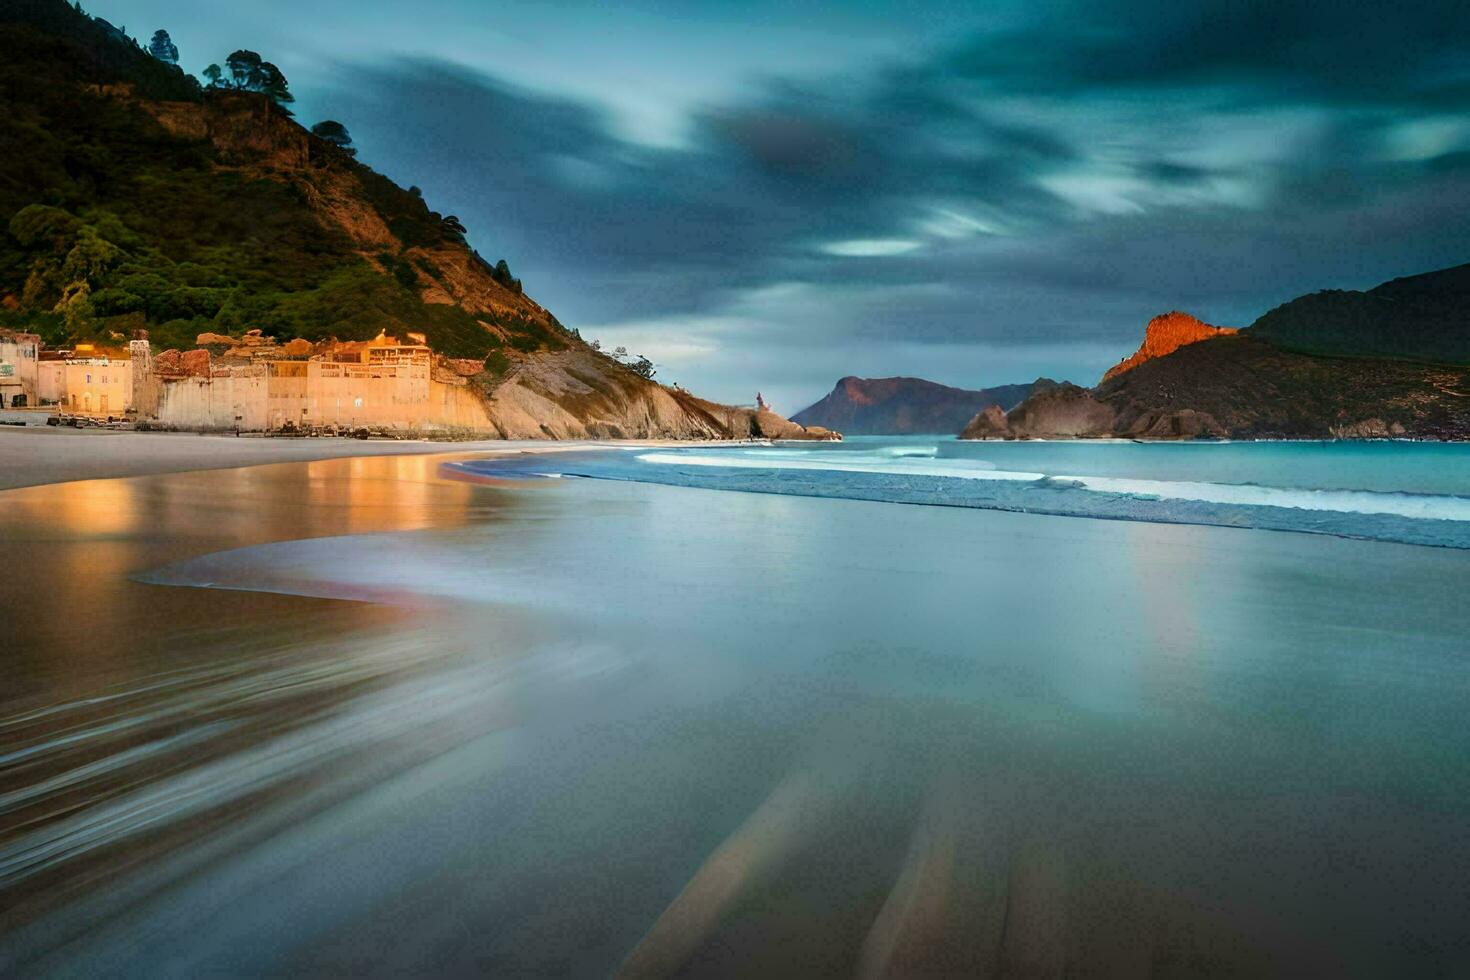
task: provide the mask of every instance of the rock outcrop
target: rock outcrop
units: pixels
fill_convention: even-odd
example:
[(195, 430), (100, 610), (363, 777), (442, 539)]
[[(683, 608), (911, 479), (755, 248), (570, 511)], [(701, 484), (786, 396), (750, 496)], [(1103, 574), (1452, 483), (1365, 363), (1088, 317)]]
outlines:
[(1238, 330), (1234, 328), (1211, 326), (1190, 315), (1179, 311), (1172, 311), (1152, 318), (1146, 325), (1144, 342), (1136, 352), (1107, 371), (1103, 378), (1104, 382), (1120, 375), (1150, 360), (1168, 355), (1183, 346), (1218, 337), (1236, 334)]
[(1115, 413), (1109, 406), (1099, 403), (1089, 390), (1068, 382), (1049, 383), (1008, 413), (1000, 413), (999, 406), (993, 405), (972, 419), (959, 436), (964, 439), (1051, 439), (1099, 437), (1112, 434)]
[(998, 404), (1004, 409), (1011, 409), (1031, 394), (1034, 384), (1014, 384), (976, 390), (954, 388), (918, 378), (902, 377), (867, 379), (849, 376), (840, 379), (828, 396), (792, 416), (794, 422), (837, 429), (849, 434), (933, 434), (954, 432), (988, 405)]
[(1030, 397), (1007, 415), (1008, 424), (1014, 435), (1021, 438), (1076, 438), (1110, 435), (1114, 419), (1114, 410), (1096, 401), (1089, 390), (1064, 382)]
[(998, 439), (1012, 438), (1013, 435), (1005, 412), (999, 404), (992, 404), (972, 418), (960, 433), (959, 438), (969, 440)]
[(602, 355), (583, 349), (527, 357), (514, 366), (489, 394), (486, 411), (495, 430), (507, 439), (557, 439), (841, 439), (839, 434), (817, 427), (803, 427), (770, 411), (721, 405), (701, 399), (679, 389), (669, 389), (651, 382)]

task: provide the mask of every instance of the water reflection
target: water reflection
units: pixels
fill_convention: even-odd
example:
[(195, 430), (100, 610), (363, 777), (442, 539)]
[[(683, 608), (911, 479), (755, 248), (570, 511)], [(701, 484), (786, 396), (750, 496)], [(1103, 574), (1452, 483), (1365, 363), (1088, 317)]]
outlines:
[[(33, 691), (10, 702), (0, 780), (0, 895), (15, 934), (0, 949), (32, 972), (583, 975), (1136, 975), (1453, 973), (1467, 963), (1460, 912), (1467, 895), (1465, 703), (1463, 553), (1329, 539), (577, 481), (546, 481), (540, 493), (440, 482), (431, 466), (383, 460), (138, 481), (135, 523), (111, 530), (123, 567), (195, 589), (114, 583), (123, 637), (56, 625), (56, 647), (31, 649)], [(39, 511), (5, 531), (11, 551), (39, 548), (61, 563), (71, 530)], [(319, 601), (269, 592), (379, 596), (384, 604)], [(282, 539), (263, 544), (249, 512)], [(1421, 583), (1386, 596), (1383, 580)]]
[(440, 671), (463, 650), (398, 609), (260, 594), (206, 593), (145, 585), (132, 576), (161, 564), (216, 550), (323, 535), (455, 527), (492, 520), (509, 502), (488, 490), (435, 477), (443, 457), (405, 456), (246, 468), (133, 479), (86, 481), (0, 493), (0, 566), (8, 572), (0, 598), (0, 651), (7, 675), (0, 699), (0, 912), (11, 922), (67, 895), (76, 860), (136, 862), (147, 850), (138, 837), (195, 818), (291, 779), (301, 779), (330, 760), (401, 734), (396, 718), (428, 725), (435, 712), (383, 710), (344, 728), (347, 708), (427, 671)]

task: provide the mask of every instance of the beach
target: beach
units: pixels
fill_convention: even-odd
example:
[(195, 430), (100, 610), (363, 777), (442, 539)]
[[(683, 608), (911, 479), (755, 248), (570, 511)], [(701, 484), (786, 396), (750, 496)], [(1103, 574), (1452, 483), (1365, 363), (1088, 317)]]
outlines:
[(0, 553), (7, 575), (6, 757), (0, 765), (0, 959), (7, 973), (151, 975), (461, 973), (591, 975), (898, 975), (944, 971), (1116, 975), (1452, 973), (1469, 962), (1460, 920), (1470, 869), (1464, 651), (1466, 551), (1332, 536), (659, 485), (632, 479), (545, 479), (584, 466), (573, 451), (502, 474), (462, 452), (296, 462), (79, 482), (0, 493)]
[[(493, 453), (557, 452), (600, 445), (589, 441), (503, 440), (436, 442), (421, 440), (364, 440), (345, 438), (291, 438), (190, 433), (61, 428), (31, 424), (15, 428), (0, 426), (0, 490), (80, 480), (151, 475), (297, 461), (464, 452)], [(618, 442), (627, 447), (682, 445), (668, 440)]]

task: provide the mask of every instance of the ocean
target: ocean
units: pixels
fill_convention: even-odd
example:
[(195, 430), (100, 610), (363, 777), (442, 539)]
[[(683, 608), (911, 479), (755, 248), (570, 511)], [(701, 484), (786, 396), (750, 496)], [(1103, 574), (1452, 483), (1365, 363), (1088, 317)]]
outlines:
[[(1456, 975), (1470, 970), (1470, 725), (1470, 446), (1399, 443), (1299, 444), (964, 443), (935, 438), (864, 439), (832, 444), (598, 450), (496, 459), (418, 457), (302, 464), (71, 485), (70, 498), (37, 488), (0, 495), (0, 553), (69, 583), (88, 555), (107, 556), (90, 593), (110, 625), (28, 626), (12, 636), (14, 690), (2, 707), (8, 738), (0, 768), (0, 963), (8, 971), (115, 975), (481, 973), (508, 976), (1194, 975)], [(115, 516), (105, 530), (86, 526), (87, 497)]]

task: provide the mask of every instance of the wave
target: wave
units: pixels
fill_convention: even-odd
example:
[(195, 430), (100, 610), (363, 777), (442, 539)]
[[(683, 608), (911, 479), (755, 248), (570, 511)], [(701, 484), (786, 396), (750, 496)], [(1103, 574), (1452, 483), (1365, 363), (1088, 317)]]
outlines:
[(1106, 477), (999, 470), (984, 461), (932, 459), (917, 463), (914, 457), (897, 457), (882, 461), (784, 458), (688, 453), (644, 453), (636, 459), (656, 465), (678, 465), (787, 470), (880, 473), (973, 480), (1027, 482), (1040, 487), (1122, 495), (1145, 499), (1189, 501), (1248, 507), (1271, 507), (1350, 514), (1389, 515), (1425, 520), (1470, 521), (1470, 497), (1361, 490), (1325, 490), (1241, 484)]
[[(1325, 489), (1212, 481), (1076, 475), (1064, 464), (1055, 472), (998, 468), (993, 459), (884, 452), (891, 447), (856, 447), (848, 449), (641, 450), (635, 454), (591, 450), (557, 457), (557, 472), (567, 476), (726, 491), (951, 507), (1110, 520), (1276, 530), (1470, 550), (1470, 496), (1361, 489)], [(503, 457), (446, 464), (452, 469), (493, 478), (532, 478), (549, 473), (546, 458)]]

